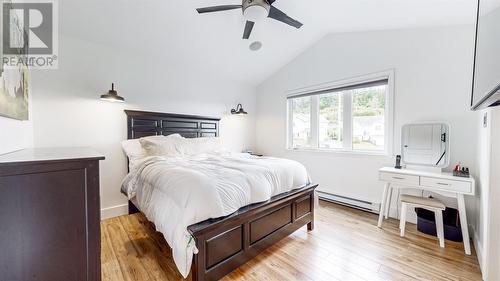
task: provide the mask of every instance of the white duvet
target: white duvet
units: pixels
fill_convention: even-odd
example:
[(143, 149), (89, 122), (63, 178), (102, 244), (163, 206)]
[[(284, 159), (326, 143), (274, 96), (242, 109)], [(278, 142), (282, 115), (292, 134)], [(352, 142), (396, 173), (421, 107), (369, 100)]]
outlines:
[(194, 241), (187, 230), (187, 226), (212, 218), (216, 218), (228, 215), (247, 205), (265, 201), (278, 194), (302, 187), (309, 184), (309, 178), (305, 167), (296, 161), (267, 157), (256, 157), (245, 154), (223, 153), (225, 154), (204, 154), (189, 156), (171, 156), (165, 157), (155, 156), (147, 157), (136, 163), (124, 180), (121, 190), (126, 193), (130, 199), (136, 196), (138, 207), (163, 235), (172, 249), (174, 260), (181, 274), (186, 278), (189, 273), (193, 256), (197, 251)]

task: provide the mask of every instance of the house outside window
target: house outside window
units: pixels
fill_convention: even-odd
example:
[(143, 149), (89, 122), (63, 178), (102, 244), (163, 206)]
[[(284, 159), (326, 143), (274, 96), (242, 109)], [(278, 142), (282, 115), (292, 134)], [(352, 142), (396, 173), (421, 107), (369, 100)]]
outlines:
[(290, 94), (287, 98), (288, 114), (288, 149), (299, 150), (319, 150), (376, 154), (390, 154), (392, 149), (393, 113), (393, 71), (382, 72), (331, 83)]

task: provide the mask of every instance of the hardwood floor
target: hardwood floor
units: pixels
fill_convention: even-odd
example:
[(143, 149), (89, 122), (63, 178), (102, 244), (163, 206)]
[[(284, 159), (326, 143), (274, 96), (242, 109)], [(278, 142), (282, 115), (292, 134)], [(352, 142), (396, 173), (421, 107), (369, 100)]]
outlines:
[[(222, 280), (394, 280), (482, 280), (475, 252), (470, 256), (466, 256), (463, 251), (463, 244), (447, 241), (445, 250), (440, 248), (436, 238), (417, 232), (414, 225), (407, 225), (406, 238), (399, 238), (398, 220), (385, 221), (383, 229), (377, 228), (377, 215), (326, 202), (320, 200), (320, 206), (317, 210), (315, 230), (308, 233), (305, 227), (286, 238), (227, 276)], [(104, 281), (133, 280), (139, 281), (154, 280), (182, 280), (171, 257), (171, 250), (160, 233), (156, 232), (154, 227), (141, 213), (107, 220), (101, 222), (102, 256), (102, 276)]]

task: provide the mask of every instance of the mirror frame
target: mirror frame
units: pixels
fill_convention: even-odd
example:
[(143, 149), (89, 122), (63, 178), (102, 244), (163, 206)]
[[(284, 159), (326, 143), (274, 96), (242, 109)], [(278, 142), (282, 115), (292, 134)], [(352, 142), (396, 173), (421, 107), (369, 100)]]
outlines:
[[(406, 165), (415, 166), (433, 167), (438, 168), (445, 168), (449, 166), (451, 161), (451, 144), (450, 146), (451, 126), (446, 122), (441, 122), (438, 121), (434, 122), (420, 122), (410, 123), (404, 124), (401, 128), (401, 140), (400, 138), (401, 145), (401, 155), (402, 163)], [(447, 135), (446, 148), (445, 146), (447, 156), (444, 163), (440, 165), (425, 164), (415, 163), (410, 163), (405, 161), (404, 153), (405, 149), (403, 140), (405, 128), (412, 125), (438, 125), (438, 124), (446, 126), (447, 130)]]

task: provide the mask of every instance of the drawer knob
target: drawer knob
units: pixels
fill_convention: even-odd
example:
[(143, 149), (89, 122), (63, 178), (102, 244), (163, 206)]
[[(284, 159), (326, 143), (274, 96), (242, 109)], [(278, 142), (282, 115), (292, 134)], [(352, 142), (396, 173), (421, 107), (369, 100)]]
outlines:
[(399, 180), (403, 180), (406, 178), (400, 177), (393, 177), (393, 179)]
[(447, 186), (451, 185), (450, 184), (438, 182), (437, 184), (440, 185)]

